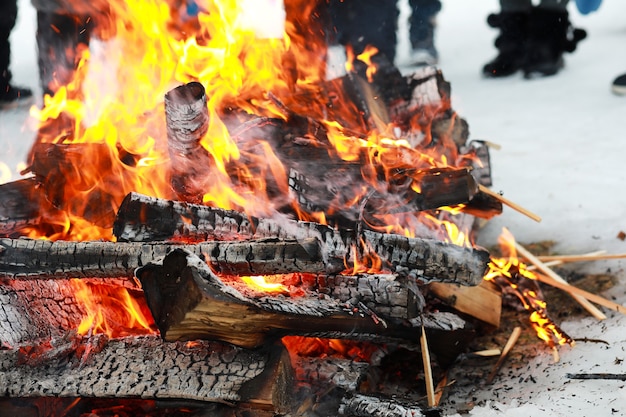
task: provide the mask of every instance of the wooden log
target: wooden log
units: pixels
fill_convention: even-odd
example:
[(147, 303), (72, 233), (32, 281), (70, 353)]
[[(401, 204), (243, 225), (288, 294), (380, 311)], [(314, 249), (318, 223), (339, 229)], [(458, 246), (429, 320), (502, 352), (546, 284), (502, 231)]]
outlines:
[[(84, 302), (77, 299), (76, 288), (69, 280), (48, 279), (34, 280), (36, 279), (25, 280), (3, 279), (0, 283), (0, 341), (12, 346), (36, 339), (48, 339), (62, 336), (70, 330), (77, 329), (79, 325), (88, 314)], [(94, 293), (92, 297), (98, 297), (100, 303), (108, 306), (105, 312), (115, 323), (115, 331), (120, 334), (143, 334), (152, 333), (156, 329), (130, 329), (132, 319), (127, 311), (119, 307), (123, 296), (129, 296), (139, 304), (143, 302), (145, 315), (149, 317), (150, 313), (145, 305), (143, 294), (134, 282), (125, 278), (106, 278), (90, 279), (86, 278), (80, 281)]]
[(493, 284), (487, 281), (483, 281), (482, 283), (476, 286), (470, 287), (453, 284), (432, 282), (428, 286), (428, 290), (434, 295), (445, 303), (458, 311), (469, 315), (493, 326), (499, 327), (502, 307), (502, 297), (501, 292), (497, 290)]
[(168, 145), (171, 167), (171, 184), (178, 198), (184, 201), (200, 203), (209, 177), (210, 169), (213, 165), (210, 155), (201, 145), (201, 141), (208, 131), (209, 119), (206, 94), (203, 85), (198, 82), (192, 82), (179, 86), (166, 93), (164, 97)]
[[(364, 311), (330, 298), (319, 295), (297, 297), (271, 296), (251, 292), (242, 287), (227, 286), (197, 256), (181, 250), (175, 250), (165, 257), (162, 264), (152, 264), (138, 269), (137, 275), (142, 284), (148, 304), (162, 337), (169, 341), (203, 338), (226, 341), (235, 345), (250, 348), (260, 346), (285, 335), (303, 335), (330, 338), (341, 338), (414, 342), (419, 342), (419, 333), (414, 329), (424, 321), (417, 319), (399, 321), (395, 320), (376, 321)], [(451, 325), (449, 333), (459, 330), (463, 333), (463, 320), (454, 324), (428, 323), (427, 328), (441, 330), (441, 326)]]
[(311, 273), (325, 273), (338, 272), (344, 269), (343, 260), (339, 258), (332, 258), (323, 252), (320, 242), (314, 238), (304, 239), (300, 241), (269, 238), (251, 241), (211, 242), (203, 242), (199, 244), (111, 242), (92, 241), (86, 242), (37, 240), (27, 239), (0, 239), (0, 277), (24, 279), (120, 277), (134, 278), (134, 269), (159, 259), (176, 248), (182, 248), (206, 259), (217, 273), (236, 275), (256, 275), (279, 274), (294, 272)]
[[(293, 379), (293, 374), (272, 380), (268, 378), (286, 372), (293, 373), (284, 350), (274, 346), (269, 350), (248, 350), (215, 341), (165, 342), (155, 336), (145, 336), (110, 340), (98, 351), (90, 353), (86, 359), (82, 357), (80, 349), (73, 353), (33, 366), (20, 363), (19, 358), (24, 349), (0, 350), (0, 395), (13, 397), (66, 396), (112, 398), (145, 398), (182, 399), (232, 404), (241, 401), (249, 405), (254, 403), (257, 393), (268, 385), (275, 400), (285, 400), (292, 391), (292, 386), (282, 385)], [(290, 404), (271, 404), (275, 410), (285, 410)], [(87, 338), (78, 343), (90, 343)], [(261, 397), (261, 404), (268, 400)]]
[(323, 250), (332, 257), (341, 257), (353, 262), (353, 248), (360, 248), (363, 243), (368, 250), (377, 254), (384, 262), (383, 266), (397, 273), (405, 273), (420, 281), (445, 281), (468, 285), (475, 285), (481, 282), (489, 260), (489, 253), (481, 249), (465, 248), (439, 241), (366, 231), (360, 234), (353, 230), (338, 230), (317, 223), (272, 219), (259, 219), (236, 212), (154, 198), (131, 192), (121, 205), (114, 227), (114, 234), (119, 241), (147, 241), (171, 239), (188, 239), (198, 241), (218, 239), (277, 237), (302, 239), (316, 237), (327, 247)]
[(416, 294), (410, 289), (406, 280), (395, 275), (385, 274), (362, 274), (358, 275), (339, 275), (317, 276), (313, 282), (307, 281), (304, 285), (315, 291), (343, 302), (362, 303), (378, 315), (384, 318), (410, 319), (418, 316), (424, 304), (421, 294)]

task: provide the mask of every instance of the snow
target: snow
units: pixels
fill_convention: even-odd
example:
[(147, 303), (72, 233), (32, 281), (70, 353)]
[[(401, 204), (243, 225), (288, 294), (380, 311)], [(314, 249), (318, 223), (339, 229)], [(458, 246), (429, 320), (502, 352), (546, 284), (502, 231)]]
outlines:
[[(503, 227), (508, 228), (519, 242), (556, 241), (558, 252), (571, 254), (602, 250), (612, 253), (626, 253), (626, 242), (617, 238), (618, 232), (626, 229), (626, 172), (623, 162), (626, 157), (626, 97), (612, 96), (609, 85), (616, 76), (626, 71), (626, 1), (605, 1), (597, 12), (583, 16), (570, 3), (570, 20), (588, 31), (588, 38), (580, 43), (576, 52), (566, 55), (566, 68), (556, 76), (526, 81), (519, 75), (497, 80), (481, 78), (481, 66), (496, 54), (492, 43), (498, 33), (485, 24), (486, 15), (498, 10), (498, 1), (445, 0), (439, 17), (436, 42), (440, 53), (440, 66), (446, 79), (451, 82), (454, 109), (469, 122), (471, 139), (486, 139), (502, 146), (501, 150), (492, 152), (494, 188), (509, 199), (542, 217), (538, 223), (508, 208), (481, 231), (479, 243), (487, 247), (494, 244)], [(605, 380), (568, 380), (565, 374), (599, 372), (626, 373), (626, 316), (607, 310), (608, 319), (600, 323), (591, 317), (559, 323), (573, 338), (600, 338), (608, 343), (578, 343), (575, 347), (560, 349), (561, 361), (555, 364), (549, 352), (530, 361), (527, 367), (510, 374), (504, 373), (489, 387), (477, 387), (472, 396), (492, 401), (487, 405), (477, 406), (468, 414), (472, 416), (515, 416), (626, 415), (626, 382)], [(36, 15), (28, 0), (20, 0), (18, 24), (12, 35), (13, 54), (12, 67), (16, 83), (39, 91), (35, 46)], [(11, 179), (0, 171), (1, 181), (15, 180), (18, 163), (23, 161), (35, 134), (28, 127), (28, 109), (0, 111), (0, 159), (14, 171)], [(620, 278), (620, 283), (603, 296), (626, 305), (626, 279), (623, 269), (626, 261), (612, 260), (572, 266), (590, 272), (610, 270)], [(407, 55), (406, 24), (406, 0), (402, 0), (399, 53), (399, 65)]]

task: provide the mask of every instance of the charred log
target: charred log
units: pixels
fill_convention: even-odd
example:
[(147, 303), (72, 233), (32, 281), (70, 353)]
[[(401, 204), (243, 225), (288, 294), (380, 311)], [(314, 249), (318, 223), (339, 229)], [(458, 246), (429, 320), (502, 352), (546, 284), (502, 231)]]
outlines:
[(202, 197), (212, 164), (210, 155), (202, 146), (200, 142), (208, 131), (209, 119), (206, 94), (203, 85), (197, 82), (193, 82), (179, 86), (165, 94), (165, 109), (167, 130), (168, 146), (171, 164), (171, 184), (178, 197), (183, 200), (198, 203), (202, 201)]
[[(111, 398), (142, 398), (183, 399), (232, 404), (241, 401), (252, 404), (257, 400), (261, 403), (267, 403), (267, 396), (256, 397), (268, 385), (271, 399), (285, 400), (292, 387), (286, 383), (294, 378), (284, 373), (294, 373), (283, 348), (274, 347), (272, 351), (258, 350), (246, 350), (219, 342), (197, 341), (191, 343), (165, 342), (156, 337), (134, 337), (108, 341), (100, 350), (89, 353), (84, 358), (80, 349), (35, 366), (20, 362), (20, 349), (0, 350), (0, 395), (14, 397), (65, 396)], [(271, 405), (276, 410), (284, 410), (289, 405), (276, 403)], [(272, 380), (268, 379), (279, 374), (285, 376)], [(80, 340), (78, 345), (90, 342), (87, 340)]]
[(417, 343), (420, 333), (414, 328), (423, 324), (437, 333), (449, 324), (448, 337), (457, 331), (462, 335), (468, 336), (463, 322), (431, 323), (425, 319), (417, 318), (409, 320), (378, 320), (358, 308), (318, 294), (299, 297), (273, 296), (252, 293), (244, 288), (226, 285), (197, 256), (178, 250), (166, 256), (161, 264), (151, 264), (138, 270), (137, 275), (142, 284), (148, 304), (163, 338), (168, 341), (189, 340), (198, 338), (215, 339), (250, 348), (259, 346), (286, 335), (302, 335), (335, 338), (361, 339)]
[(265, 237), (276, 237), (301, 239), (315, 237), (326, 245), (325, 250), (330, 256), (354, 261), (353, 248), (365, 248), (383, 259), (384, 265), (394, 271), (405, 273), (420, 281), (450, 281), (468, 285), (476, 285), (481, 281), (489, 260), (489, 254), (484, 250), (465, 248), (438, 241), (365, 231), (361, 235), (353, 230), (337, 230), (324, 225), (308, 222), (297, 222), (289, 220), (257, 219), (237, 212), (159, 199), (131, 192), (126, 198), (120, 208), (114, 227), (114, 233), (119, 241), (146, 241), (184, 238), (199, 241), (219, 239), (249, 239)]
[(204, 258), (216, 272), (235, 275), (256, 275), (277, 274), (293, 272), (316, 273), (338, 272), (344, 269), (343, 260), (331, 257), (322, 251), (322, 247), (319, 241), (313, 238), (305, 239), (300, 241), (275, 239), (270, 238), (251, 241), (205, 242), (194, 244), (171, 243), (85, 242), (36, 240), (26, 239), (0, 239), (0, 277), (24, 279), (122, 277), (133, 278), (135, 269), (158, 259), (177, 248), (184, 249)]

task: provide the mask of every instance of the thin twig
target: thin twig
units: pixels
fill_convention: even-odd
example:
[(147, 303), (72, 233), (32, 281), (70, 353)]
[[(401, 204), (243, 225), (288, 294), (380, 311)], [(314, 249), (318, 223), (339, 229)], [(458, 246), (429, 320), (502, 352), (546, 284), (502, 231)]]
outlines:
[(626, 258), (626, 254), (589, 254), (585, 255), (572, 255), (550, 256), (538, 256), (537, 258), (543, 262), (555, 261), (566, 262), (577, 262), (594, 261), (601, 260), (622, 259)]
[(434, 386), (430, 356), (426, 334), (424, 326), (422, 324), (420, 342), (422, 353), (424, 372), (426, 387), (428, 406), (431, 407), (435, 407), (437, 402), (436, 400)]
[(516, 343), (521, 333), (521, 327), (518, 326), (514, 328), (509, 338), (506, 343), (498, 360), (490, 374), (487, 379), (487, 384), (491, 384), (505, 360), (509, 353)]
[(541, 217), (537, 215), (515, 203), (505, 198), (501, 195), (495, 192), (483, 185), (478, 184), (478, 189), (482, 192), (498, 200), (502, 203), (536, 221), (537, 222), (541, 222)]
[[(605, 254), (607, 251), (602, 250), (598, 251), (592, 252), (582, 255), (554, 256), (536, 256), (536, 258), (543, 262), (546, 266), (550, 267), (554, 266), (561, 265), (567, 262), (572, 262), (591, 261), (600, 259), (598, 258), (590, 258), (596, 256)], [(534, 264), (527, 267), (528, 270), (533, 270), (537, 268)], [(584, 259), (581, 258), (584, 257)]]
[(617, 312), (624, 314), (626, 314), (626, 306), (613, 302), (607, 299), (574, 286), (566, 282), (565, 283), (555, 280), (550, 277), (540, 274), (536, 274), (538, 280), (544, 283), (560, 289), (569, 293), (573, 297), (581, 297), (586, 300), (590, 301)]
[[(536, 266), (538, 270), (556, 282), (558, 282), (565, 285), (560, 288), (565, 290), (569, 285), (566, 280), (557, 274), (521, 245), (517, 242), (513, 242), (518, 253), (519, 253), (530, 262)], [(574, 294), (572, 292), (568, 291), (576, 301), (598, 320), (603, 320), (607, 317), (598, 308), (588, 301), (587, 297), (583, 297), (582, 295)]]

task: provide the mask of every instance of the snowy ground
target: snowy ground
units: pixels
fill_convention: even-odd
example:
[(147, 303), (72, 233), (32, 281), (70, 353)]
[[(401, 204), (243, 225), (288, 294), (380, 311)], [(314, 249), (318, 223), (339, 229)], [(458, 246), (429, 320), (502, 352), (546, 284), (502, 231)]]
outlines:
[[(589, 35), (574, 54), (566, 56), (567, 68), (555, 77), (528, 81), (519, 75), (500, 80), (485, 80), (480, 75), (481, 66), (494, 56), (493, 40), (497, 34), (484, 23), (487, 14), (498, 10), (498, 1), (444, 0), (436, 40), (441, 57), (440, 66), (453, 91), (453, 108), (470, 123), (471, 139), (484, 139), (500, 144), (503, 149), (492, 152), (494, 190), (503, 192), (505, 197), (540, 215), (544, 219), (539, 224), (510, 209), (489, 223), (480, 236), (480, 243), (485, 246), (494, 244), (503, 226), (507, 227), (521, 243), (553, 239), (561, 253), (581, 253), (598, 250), (625, 254), (626, 242), (617, 239), (618, 232), (626, 229), (626, 168), (626, 98), (610, 94), (610, 84), (614, 77), (626, 70), (626, 2), (606, 0), (597, 13), (582, 17), (570, 4), (571, 19), (577, 26), (587, 29)], [(555, 365), (550, 354), (542, 355), (528, 363), (528, 367), (499, 378), (488, 388), (477, 386), (473, 396), (494, 401), (489, 405), (475, 407), (470, 416), (514, 416), (626, 415), (626, 381), (570, 381), (564, 376), (569, 372), (597, 372), (626, 373), (626, 316), (608, 311), (609, 319), (600, 323), (591, 318), (561, 323), (573, 338), (600, 338), (610, 344), (579, 343), (576, 347), (561, 349), (561, 361)], [(14, 54), (12, 66), (16, 83), (38, 89), (35, 44), (35, 13), (27, 0), (21, 0), (18, 26), (12, 36)], [(9, 165), (16, 180), (15, 169), (24, 158), (34, 134), (26, 129), (28, 110), (0, 111), (0, 160)], [(574, 266), (592, 272), (610, 269), (622, 279), (621, 284), (604, 295), (626, 305), (626, 274), (622, 271), (626, 261), (613, 260)], [(401, 36), (399, 59), (406, 56), (406, 36)], [(0, 171), (0, 181), (12, 179)]]

